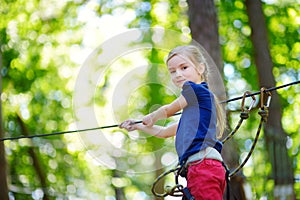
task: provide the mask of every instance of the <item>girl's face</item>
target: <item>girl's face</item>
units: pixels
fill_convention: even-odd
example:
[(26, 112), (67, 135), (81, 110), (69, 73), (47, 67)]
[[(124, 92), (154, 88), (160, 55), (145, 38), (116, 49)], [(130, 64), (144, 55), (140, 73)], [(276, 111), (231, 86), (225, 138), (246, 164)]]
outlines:
[(201, 83), (201, 74), (203, 73), (204, 69), (204, 68), (203, 64), (199, 64), (199, 66), (195, 66), (190, 60), (185, 57), (181, 55), (174, 55), (167, 63), (169, 72), (171, 76), (172, 81), (177, 87), (182, 88), (183, 84), (187, 81), (191, 81), (198, 84)]

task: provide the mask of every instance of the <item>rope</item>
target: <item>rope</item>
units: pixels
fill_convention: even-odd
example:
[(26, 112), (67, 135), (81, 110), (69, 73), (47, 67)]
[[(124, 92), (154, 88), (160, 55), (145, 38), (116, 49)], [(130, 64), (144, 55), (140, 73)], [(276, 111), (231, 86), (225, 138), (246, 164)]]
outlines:
[[(30, 139), (40, 137), (45, 137), (57, 135), (61, 135), (71, 133), (77, 133), (89, 131), (93, 130), (106, 129), (111, 128), (115, 128), (119, 126), (119, 124), (115, 124), (113, 125), (103, 126), (99, 127), (83, 129), (70, 131), (52, 132), (53, 133), (38, 134), (26, 136), (7, 137), (1, 138), (0, 137), (0, 142), (8, 140), (17, 140), (26, 138)], [(258, 95), (262, 92), (258, 91), (260, 92), (249, 93), (242, 95), (244, 96), (237, 97), (223, 101), (219, 102), (220, 103), (227, 103), (238, 100), (243, 99), (257, 95)], [(270, 88), (269, 89), (265, 89), (264, 92), (269, 92), (286, 87), (300, 83), (300, 81), (295, 81), (293, 82), (279, 86)], [(174, 115), (179, 115), (182, 113), (180, 112), (176, 113)], [(143, 121), (137, 121), (134, 123), (140, 123)]]
[[(44, 137), (57, 135), (61, 135), (71, 133), (77, 133), (89, 131), (96, 130), (104, 129), (113, 128), (119, 127), (119, 124), (115, 124), (113, 125), (103, 126), (92, 128), (82, 129), (70, 131), (53, 132), (51, 133), (39, 134), (26, 136), (22, 136), (10, 137), (0, 138), (0, 142), (8, 140), (17, 140), (26, 138), (29, 139), (40, 137)], [(182, 113), (176, 113), (172, 116), (180, 115)], [(136, 121), (135, 124), (140, 123), (142, 123), (142, 121)]]
[(39, 134), (26, 136), (20, 136), (12, 137), (0, 138), (0, 141), (11, 140), (15, 140), (27, 138), (30, 139), (40, 137), (44, 137), (56, 135), (60, 135), (64, 134), (80, 132), (88, 131), (101, 129), (105, 129), (109, 128), (118, 127), (118, 125), (112, 125), (108, 126), (105, 126), (93, 128), (83, 129), (79, 130), (67, 131), (55, 132), (43, 134)]
[[(155, 193), (155, 196), (160, 197), (165, 197), (169, 195), (172, 196), (177, 196), (177, 194), (176, 194), (179, 190), (177, 189), (181, 189), (182, 186), (178, 184), (177, 183), (174, 187), (170, 188), (172, 187), (165, 188), (165, 192), (161, 194), (157, 193), (155, 190), (156, 184), (162, 179), (169, 174), (174, 172), (175, 173), (179, 171), (181, 167), (179, 166), (177, 166), (177, 167), (165, 172), (159, 176), (157, 178), (154, 183), (153, 182), (152, 188), (151, 190), (154, 195)], [(180, 195), (178, 196), (183, 196), (181, 195)]]
[[(260, 110), (258, 113), (261, 117), (261, 118), (256, 134), (254, 141), (251, 146), (250, 150), (243, 162), (233, 171), (229, 174), (229, 177), (231, 177), (235, 175), (239, 170), (243, 168), (246, 163), (251, 156), (254, 150), (258, 140), (262, 127), (263, 123), (265, 123), (267, 122), (268, 114), (268, 108), (270, 104), (271, 98), (271, 92), (269, 91), (267, 91), (267, 93), (265, 88), (261, 88), (260, 93), (261, 97), (261, 101)], [(265, 103), (264, 101), (264, 95), (265, 91), (268, 96), (268, 97)]]
[(231, 172), (230, 171), (229, 177), (231, 177), (235, 175), (236, 173), (242, 169), (248, 160), (251, 156), (254, 150), (259, 137), (263, 122), (264, 122), (263, 118), (261, 118), (257, 132), (253, 143), (252, 144), (251, 148), (249, 152), (243, 162), (235, 169)]
[(249, 113), (253, 107), (254, 103), (255, 105), (256, 100), (255, 96), (252, 96), (252, 101), (248, 109), (246, 111), (244, 107), (245, 105), (245, 99), (247, 95), (252, 94), (248, 91), (246, 91), (243, 96), (241, 107), (241, 111), (242, 111), (240, 115), (240, 119), (238, 123), (234, 129), (233, 129), (231, 133), (229, 133), (227, 137), (224, 139), (222, 141), (223, 144), (230, 139), (231, 139), (241, 126), (244, 120), (249, 118)]
[[(300, 84), (300, 81), (295, 81), (293, 82), (279, 86), (275, 87), (272, 87), (265, 90), (265, 92), (271, 92), (275, 90), (281, 89), (292, 85)], [(238, 96), (240, 97), (236, 97), (228, 100), (222, 101), (219, 103), (228, 103), (234, 101), (239, 100), (243, 98), (243, 96)], [(258, 95), (262, 92), (259, 91), (258, 92), (250, 93), (252, 94), (247, 94), (246, 97), (248, 97)]]

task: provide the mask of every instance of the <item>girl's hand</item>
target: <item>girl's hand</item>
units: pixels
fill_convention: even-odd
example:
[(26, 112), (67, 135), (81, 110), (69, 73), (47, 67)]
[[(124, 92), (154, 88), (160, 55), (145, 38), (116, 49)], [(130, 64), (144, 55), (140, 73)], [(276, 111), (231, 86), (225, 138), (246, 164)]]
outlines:
[(144, 116), (142, 121), (143, 125), (147, 126), (148, 127), (152, 127), (154, 125), (155, 121), (153, 118), (153, 114), (147, 114), (149, 115)]
[(126, 120), (119, 125), (119, 128), (123, 128), (127, 130), (128, 131), (132, 131), (137, 130), (137, 125), (134, 120), (130, 119)]

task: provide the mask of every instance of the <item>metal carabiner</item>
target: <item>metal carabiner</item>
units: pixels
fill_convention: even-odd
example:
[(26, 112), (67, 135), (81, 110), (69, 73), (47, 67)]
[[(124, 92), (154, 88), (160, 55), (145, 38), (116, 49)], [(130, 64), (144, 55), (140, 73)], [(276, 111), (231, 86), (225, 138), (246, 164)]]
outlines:
[[(243, 97), (241, 107), (242, 112), (246, 112), (244, 111), (248, 112), (252, 109), (256, 101), (256, 99), (254, 95), (253, 94), (252, 96), (250, 91), (245, 91)], [(252, 100), (248, 109), (246, 111), (244, 107), (245, 104), (245, 100), (247, 96), (247, 95), (251, 95)]]
[[(261, 100), (260, 102), (261, 106), (260, 104), (260, 109), (259, 113), (261, 116), (263, 121), (266, 123), (269, 115), (269, 111), (268, 109), (270, 105), (271, 99), (271, 92), (269, 91), (266, 92), (266, 90), (263, 86), (260, 90), (260, 96)], [(268, 97), (266, 103), (264, 100), (264, 95), (265, 93)]]
[[(262, 108), (267, 107), (267, 109), (270, 105), (272, 95), (270, 91), (267, 91), (266, 93), (266, 88), (264, 87), (263, 86), (260, 90), (260, 98), (261, 96), (260, 107)], [(264, 92), (267, 96), (267, 100), (265, 103), (264, 98)]]
[[(241, 111), (242, 111), (240, 115), (241, 119), (243, 120), (248, 118), (249, 117), (249, 113), (250, 111), (253, 107), (256, 101), (256, 99), (254, 95), (253, 94), (252, 96), (250, 91), (248, 91), (244, 92), (244, 93), (241, 105)], [(252, 98), (252, 101), (248, 109), (246, 110), (245, 110), (244, 106), (245, 108), (245, 100), (248, 95), (249, 97), (249, 94)]]

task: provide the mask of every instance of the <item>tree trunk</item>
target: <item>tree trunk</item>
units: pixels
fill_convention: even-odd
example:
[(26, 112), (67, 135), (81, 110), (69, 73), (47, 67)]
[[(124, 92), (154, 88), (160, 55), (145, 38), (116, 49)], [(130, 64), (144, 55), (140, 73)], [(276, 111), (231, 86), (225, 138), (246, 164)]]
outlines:
[[(220, 46), (219, 42), (218, 23), (216, 11), (214, 1), (210, 0), (188, 0), (189, 9), (188, 11), (190, 23), (189, 25), (191, 29), (192, 37), (195, 41), (199, 42), (205, 49), (211, 57), (217, 66), (222, 75), (223, 69), (223, 65)], [(242, 173), (240, 173), (232, 177), (230, 182), (231, 188), (230, 194), (232, 199), (237, 199), (241, 200), (245, 199), (245, 195), (243, 187), (243, 184), (245, 180), (244, 176), (242, 176)], [(236, 149), (235, 145), (233, 145), (234, 141), (229, 141), (230, 145), (225, 145), (222, 152), (224, 159), (225, 163), (231, 168), (238, 166), (239, 162), (239, 156)]]
[(188, 12), (189, 18), (189, 25), (191, 30), (192, 38), (201, 44), (209, 54), (214, 61), (221, 73), (223, 70), (223, 66), (219, 41), (218, 27), (218, 23), (217, 16), (215, 8), (214, 1), (210, 0), (188, 0), (188, 4), (189, 8)]
[[(164, 173), (163, 167), (161, 163), (161, 159), (162, 155), (158, 152), (156, 152), (155, 155), (155, 166), (156, 170), (155, 172), (155, 176), (158, 177), (162, 174)], [(156, 184), (156, 186), (155, 191), (159, 194), (163, 194), (165, 191), (164, 187), (165, 181), (165, 179), (161, 180)], [(155, 197), (155, 200), (161, 200), (163, 199), (159, 197)]]
[[(44, 193), (43, 200), (48, 200), (49, 198), (48, 196), (46, 176), (45, 172), (42, 170), (42, 166), (37, 155), (36, 154), (33, 147), (29, 147), (28, 149), (28, 153), (32, 159), (33, 162), (33, 166), (37, 174), (40, 181), (43, 192)], [(20, 117), (21, 116), (17, 116), (17, 120), (21, 128), (21, 131), (24, 136), (28, 136), (29, 134), (27, 129), (24, 123)]]
[[(275, 90), (272, 95), (272, 101), (269, 110), (269, 116), (268, 121), (264, 129), (265, 134), (264, 135), (268, 154), (272, 167), (272, 177), (275, 183), (274, 194), (274, 199), (295, 199), (293, 174), (293, 169), (291, 160), (288, 155), (286, 144), (287, 136), (283, 129), (281, 124), (282, 112), (278, 95)], [(266, 22), (263, 14), (261, 1), (257, 0), (246, 0), (246, 8), (248, 13), (250, 26), (252, 30), (251, 38), (254, 50), (254, 56), (259, 78), (259, 83), (261, 87), (271, 87), (275, 86), (275, 80), (272, 72), (273, 66), (269, 49), (268, 43)]]
[[(116, 200), (123, 200), (127, 199), (125, 197), (124, 191), (122, 187), (118, 187), (114, 185), (113, 184), (114, 191), (115, 189), (115, 194)], [(112, 173), (113, 178), (119, 178), (121, 177), (119, 173), (119, 171), (115, 170), (112, 171), (113, 175)]]
[[(4, 141), (0, 142), (0, 199), (3, 200), (8, 200), (8, 194), (7, 177), (7, 169), (6, 163), (5, 152)], [(1, 73), (0, 75), (0, 137), (3, 138), (4, 136), (4, 132), (2, 116), (2, 102), (1, 98), (2, 92), (2, 75)], [(0, 74), (1, 72), (2, 66), (2, 54), (0, 50)]]

